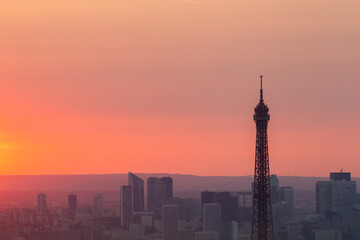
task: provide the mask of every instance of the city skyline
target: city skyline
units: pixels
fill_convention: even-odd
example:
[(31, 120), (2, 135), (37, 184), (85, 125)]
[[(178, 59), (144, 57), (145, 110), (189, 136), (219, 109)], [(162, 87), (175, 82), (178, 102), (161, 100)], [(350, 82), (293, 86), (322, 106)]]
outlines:
[(359, 100), (360, 80), (360, 2), (331, 0), (274, 0), (90, 0), (6, 0), (0, 2), (0, 215), (0, 240), (360, 240), (360, 176), (359, 159), (360, 129), (357, 123), (360, 113)]
[[(252, 200), (251, 196), (256, 195), (256, 191), (219, 191), (201, 190), (200, 194), (195, 197), (177, 195), (169, 198), (162, 205), (161, 217), (148, 209), (137, 212), (132, 212), (133, 206), (136, 202), (133, 198), (132, 189), (138, 188), (134, 185), (124, 185), (115, 192), (104, 192), (105, 194), (81, 191), (77, 194), (66, 195), (64, 191), (54, 199), (54, 196), (47, 198), (47, 193), (37, 193), (37, 206), (26, 207), (21, 204), (14, 208), (14, 202), (4, 202), (0, 211), (0, 224), (4, 227), (0, 231), (1, 236), (5, 235), (5, 240), (12, 240), (14, 236), (21, 240), (38, 240), (42, 239), (51, 240), (55, 238), (61, 240), (133, 240), (137, 239), (148, 240), (264, 240), (264, 237), (253, 237), (251, 230), (251, 201), (255, 207), (256, 198)], [(295, 189), (290, 186), (283, 185), (276, 175), (271, 175), (269, 183), (272, 187), (271, 200), (274, 218), (274, 229), (275, 239), (282, 240), (357, 240), (360, 235), (358, 225), (360, 221), (360, 196), (356, 190), (357, 181), (352, 181), (351, 172), (330, 172), (329, 178), (316, 182), (316, 194), (309, 195), (295, 194)], [(144, 182), (145, 179), (136, 176), (132, 173), (128, 173), (131, 178), (136, 178), (136, 182)], [(172, 178), (168, 176), (162, 179), (168, 183), (173, 183)], [(147, 180), (153, 183), (154, 176), (148, 175)], [(78, 205), (77, 196), (82, 199)], [(55, 193), (50, 191), (50, 196)], [(267, 239), (273, 239), (269, 235)]]
[(357, 98), (360, 74), (358, 70), (360, 30), (357, 2), (321, 1), (312, 2), (280, 0), (274, 3), (230, 0), (225, 3), (219, 0), (175, 1), (107, 1), (96, 0), (85, 5), (81, 0), (54, 2), (17, 0), (0, 2), (0, 29), (5, 33), (1, 40), (0, 72), (2, 99), (0, 106), (0, 175), (96, 174), (136, 172), (193, 174), (203, 176), (237, 176), (252, 175), (255, 144), (251, 116), (259, 85), (257, 76), (263, 73), (268, 105), (272, 106), (272, 119), (269, 132), (272, 165), (271, 172), (284, 176), (327, 176), (328, 171), (352, 170), (353, 176), (359, 176), (357, 147), (360, 141), (360, 130), (355, 120), (360, 116)]

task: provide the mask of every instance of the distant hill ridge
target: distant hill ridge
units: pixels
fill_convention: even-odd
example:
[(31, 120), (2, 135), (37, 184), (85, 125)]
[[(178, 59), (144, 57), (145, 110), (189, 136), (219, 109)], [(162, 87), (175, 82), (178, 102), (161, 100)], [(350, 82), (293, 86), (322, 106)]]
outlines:
[[(127, 174), (94, 174), (90, 175), (0, 175), (0, 191), (65, 191), (69, 192), (74, 191), (119, 191), (120, 185), (127, 185)], [(243, 191), (250, 190), (253, 176), (241, 176), (237, 177), (231, 176), (202, 176), (175, 174), (156, 173), (134, 173), (145, 180), (145, 189), (147, 178), (152, 176), (156, 177), (169, 176), (173, 178), (174, 182), (174, 192), (190, 192), (207, 190), (216, 191)], [(317, 181), (328, 180), (328, 177), (307, 177), (285, 176), (278, 176), (280, 182), (280, 186), (291, 186), (300, 191), (315, 191), (315, 184)], [(352, 179), (359, 182), (360, 178), (354, 178)]]

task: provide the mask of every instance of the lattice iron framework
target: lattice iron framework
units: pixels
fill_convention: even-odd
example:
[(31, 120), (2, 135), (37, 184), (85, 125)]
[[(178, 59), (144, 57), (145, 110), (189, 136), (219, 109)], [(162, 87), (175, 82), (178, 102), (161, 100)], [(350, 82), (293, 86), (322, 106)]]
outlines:
[(270, 177), (269, 162), (268, 145), (267, 126), (270, 119), (269, 110), (263, 99), (262, 80), (263, 76), (260, 76), (261, 83), (260, 96), (260, 100), (255, 109), (254, 118), (256, 125), (257, 132), (256, 137), (255, 168), (254, 176), (253, 197), (253, 212), (252, 227), (251, 240), (274, 240), (274, 236), (272, 212), (270, 186)]

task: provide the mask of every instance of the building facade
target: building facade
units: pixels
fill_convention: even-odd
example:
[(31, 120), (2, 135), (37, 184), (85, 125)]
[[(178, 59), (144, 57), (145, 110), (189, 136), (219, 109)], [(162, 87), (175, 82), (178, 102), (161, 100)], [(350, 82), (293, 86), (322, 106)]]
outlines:
[(133, 211), (136, 212), (144, 212), (144, 182), (141, 178), (130, 172), (128, 174), (128, 185), (133, 187)]

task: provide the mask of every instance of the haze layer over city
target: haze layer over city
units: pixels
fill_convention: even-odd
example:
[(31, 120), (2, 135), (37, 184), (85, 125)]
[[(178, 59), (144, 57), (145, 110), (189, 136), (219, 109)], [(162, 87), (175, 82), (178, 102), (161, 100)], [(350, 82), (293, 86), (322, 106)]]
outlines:
[(322, 0), (318, 1), (184, 0), (72, 0), (54, 1), (32, 0), (0, 1), (0, 88), (1, 92), (0, 113), (0, 240), (360, 240), (359, 153), (360, 129), (357, 123), (360, 113), (358, 101), (360, 48), (360, 3), (353, 1)]

